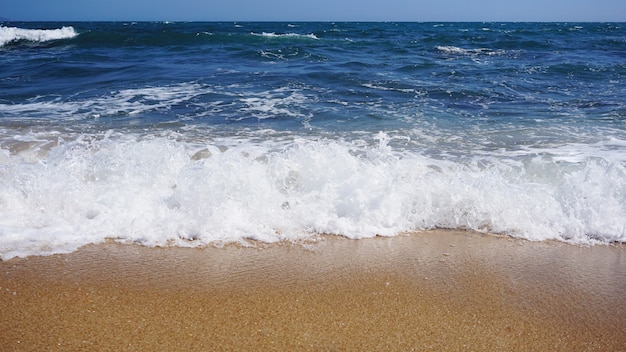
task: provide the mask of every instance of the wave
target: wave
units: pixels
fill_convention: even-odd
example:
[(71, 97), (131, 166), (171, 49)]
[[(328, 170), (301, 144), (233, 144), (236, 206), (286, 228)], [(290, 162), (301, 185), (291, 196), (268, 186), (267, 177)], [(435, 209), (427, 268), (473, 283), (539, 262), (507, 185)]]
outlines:
[(40, 42), (44, 42), (63, 39), (70, 39), (76, 37), (78, 34), (72, 26), (67, 26), (57, 29), (26, 29), (14, 27), (8, 27), (0, 26), (0, 48), (8, 44), (21, 41)]
[(270, 38), (290, 38), (309, 39), (313, 39), (318, 40), (319, 38), (314, 34), (305, 34), (289, 33), (285, 33), (279, 34), (272, 32), (267, 33), (269, 32), (256, 33), (252, 32), (251, 34), (257, 36), (265, 37)]
[(377, 236), (393, 236), (403, 232), (436, 228), (468, 229), (535, 240), (557, 240), (584, 244), (626, 241), (626, 167), (621, 163), (598, 158), (572, 163), (537, 157), (521, 162), (489, 157), (461, 162), (435, 159), (413, 152), (400, 152), (389, 146), (390, 136), (383, 133), (369, 136), (377, 144), (295, 138), (277, 143), (270, 137), (259, 143), (257, 135), (251, 139), (185, 142), (176, 137), (144, 137), (108, 132), (101, 135), (81, 135), (64, 139), (54, 133), (43, 139), (33, 135), (16, 138), (0, 150), (0, 257), (3, 261), (16, 256), (68, 252), (90, 243), (100, 243), (109, 238), (151, 246), (200, 246), (213, 243), (242, 242), (252, 239), (267, 242), (302, 240), (320, 233), (338, 235), (356, 239)]
[(502, 55), (507, 52), (504, 50), (493, 50), (488, 48), (484, 48), (466, 49), (454, 46), (436, 46), (437, 50), (447, 54), (468, 55), (486, 55), (490, 56), (497, 55)]
[[(316, 40), (320, 39), (313, 33), (307, 34), (263, 32), (259, 33), (254, 32), (232, 31), (224, 28), (199, 25), (193, 28), (168, 28), (158, 31), (151, 28), (145, 31), (133, 31), (126, 28), (106, 27), (98, 28), (82, 33), (77, 42), (78, 45), (89, 47), (93, 46), (100, 47), (138, 46), (157, 47), (183, 47), (188, 46), (190, 47), (217, 44), (254, 44), (263, 43), (270, 40), (279, 42), (286, 41), (294, 41), (298, 42)], [(144, 22), (143, 26), (148, 26)]]

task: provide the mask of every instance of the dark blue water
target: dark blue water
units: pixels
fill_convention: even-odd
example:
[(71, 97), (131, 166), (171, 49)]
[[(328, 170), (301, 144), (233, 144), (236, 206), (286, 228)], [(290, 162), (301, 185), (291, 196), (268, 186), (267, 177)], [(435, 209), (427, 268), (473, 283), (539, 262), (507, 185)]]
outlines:
[(330, 233), (357, 238), (430, 228), (465, 228), (539, 240), (556, 239), (581, 243), (625, 241), (626, 235), (626, 24), (613, 23), (158, 23), (4, 23), (0, 30), (0, 151), (0, 251), (7, 254), (62, 250), (112, 237), (149, 244), (178, 243), (188, 245), (255, 238), (267, 241), (301, 238), (317, 233)]

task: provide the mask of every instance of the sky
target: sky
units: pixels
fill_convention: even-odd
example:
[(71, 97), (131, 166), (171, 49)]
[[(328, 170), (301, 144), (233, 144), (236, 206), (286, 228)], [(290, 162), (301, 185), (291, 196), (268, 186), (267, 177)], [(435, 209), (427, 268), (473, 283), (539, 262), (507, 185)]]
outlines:
[(0, 18), (21, 21), (570, 21), (626, 21), (626, 0), (427, 0), (310, 0), (306, 1), (288, 0), (0, 0)]

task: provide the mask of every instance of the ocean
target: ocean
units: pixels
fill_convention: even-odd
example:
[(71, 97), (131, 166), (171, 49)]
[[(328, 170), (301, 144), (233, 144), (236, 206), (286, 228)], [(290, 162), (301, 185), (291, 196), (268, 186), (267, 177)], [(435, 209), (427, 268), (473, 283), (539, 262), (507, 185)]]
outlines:
[(538, 241), (555, 240), (578, 244), (626, 242), (626, 23), (412, 23), (86, 22), (66, 23), (0, 22), (0, 258), (70, 252), (84, 245), (109, 240), (155, 246), (199, 246), (229, 243), (299, 241), (325, 234), (358, 239), (432, 229), (464, 229)]

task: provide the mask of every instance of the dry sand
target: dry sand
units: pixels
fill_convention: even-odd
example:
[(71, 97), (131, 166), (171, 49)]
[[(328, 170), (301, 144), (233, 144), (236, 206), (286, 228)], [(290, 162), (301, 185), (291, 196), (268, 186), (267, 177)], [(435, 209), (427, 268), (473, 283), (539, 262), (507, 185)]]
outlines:
[(203, 351), (228, 350), (395, 351), (425, 350), (510, 351), (626, 351), (626, 245), (582, 247), (552, 242), (530, 242), (466, 232), (434, 231), (404, 236), (363, 240), (324, 238), (305, 246), (289, 244), (197, 249), (169, 248), (148, 248), (135, 245), (106, 244), (86, 247), (70, 254), (0, 261), (0, 351)]

